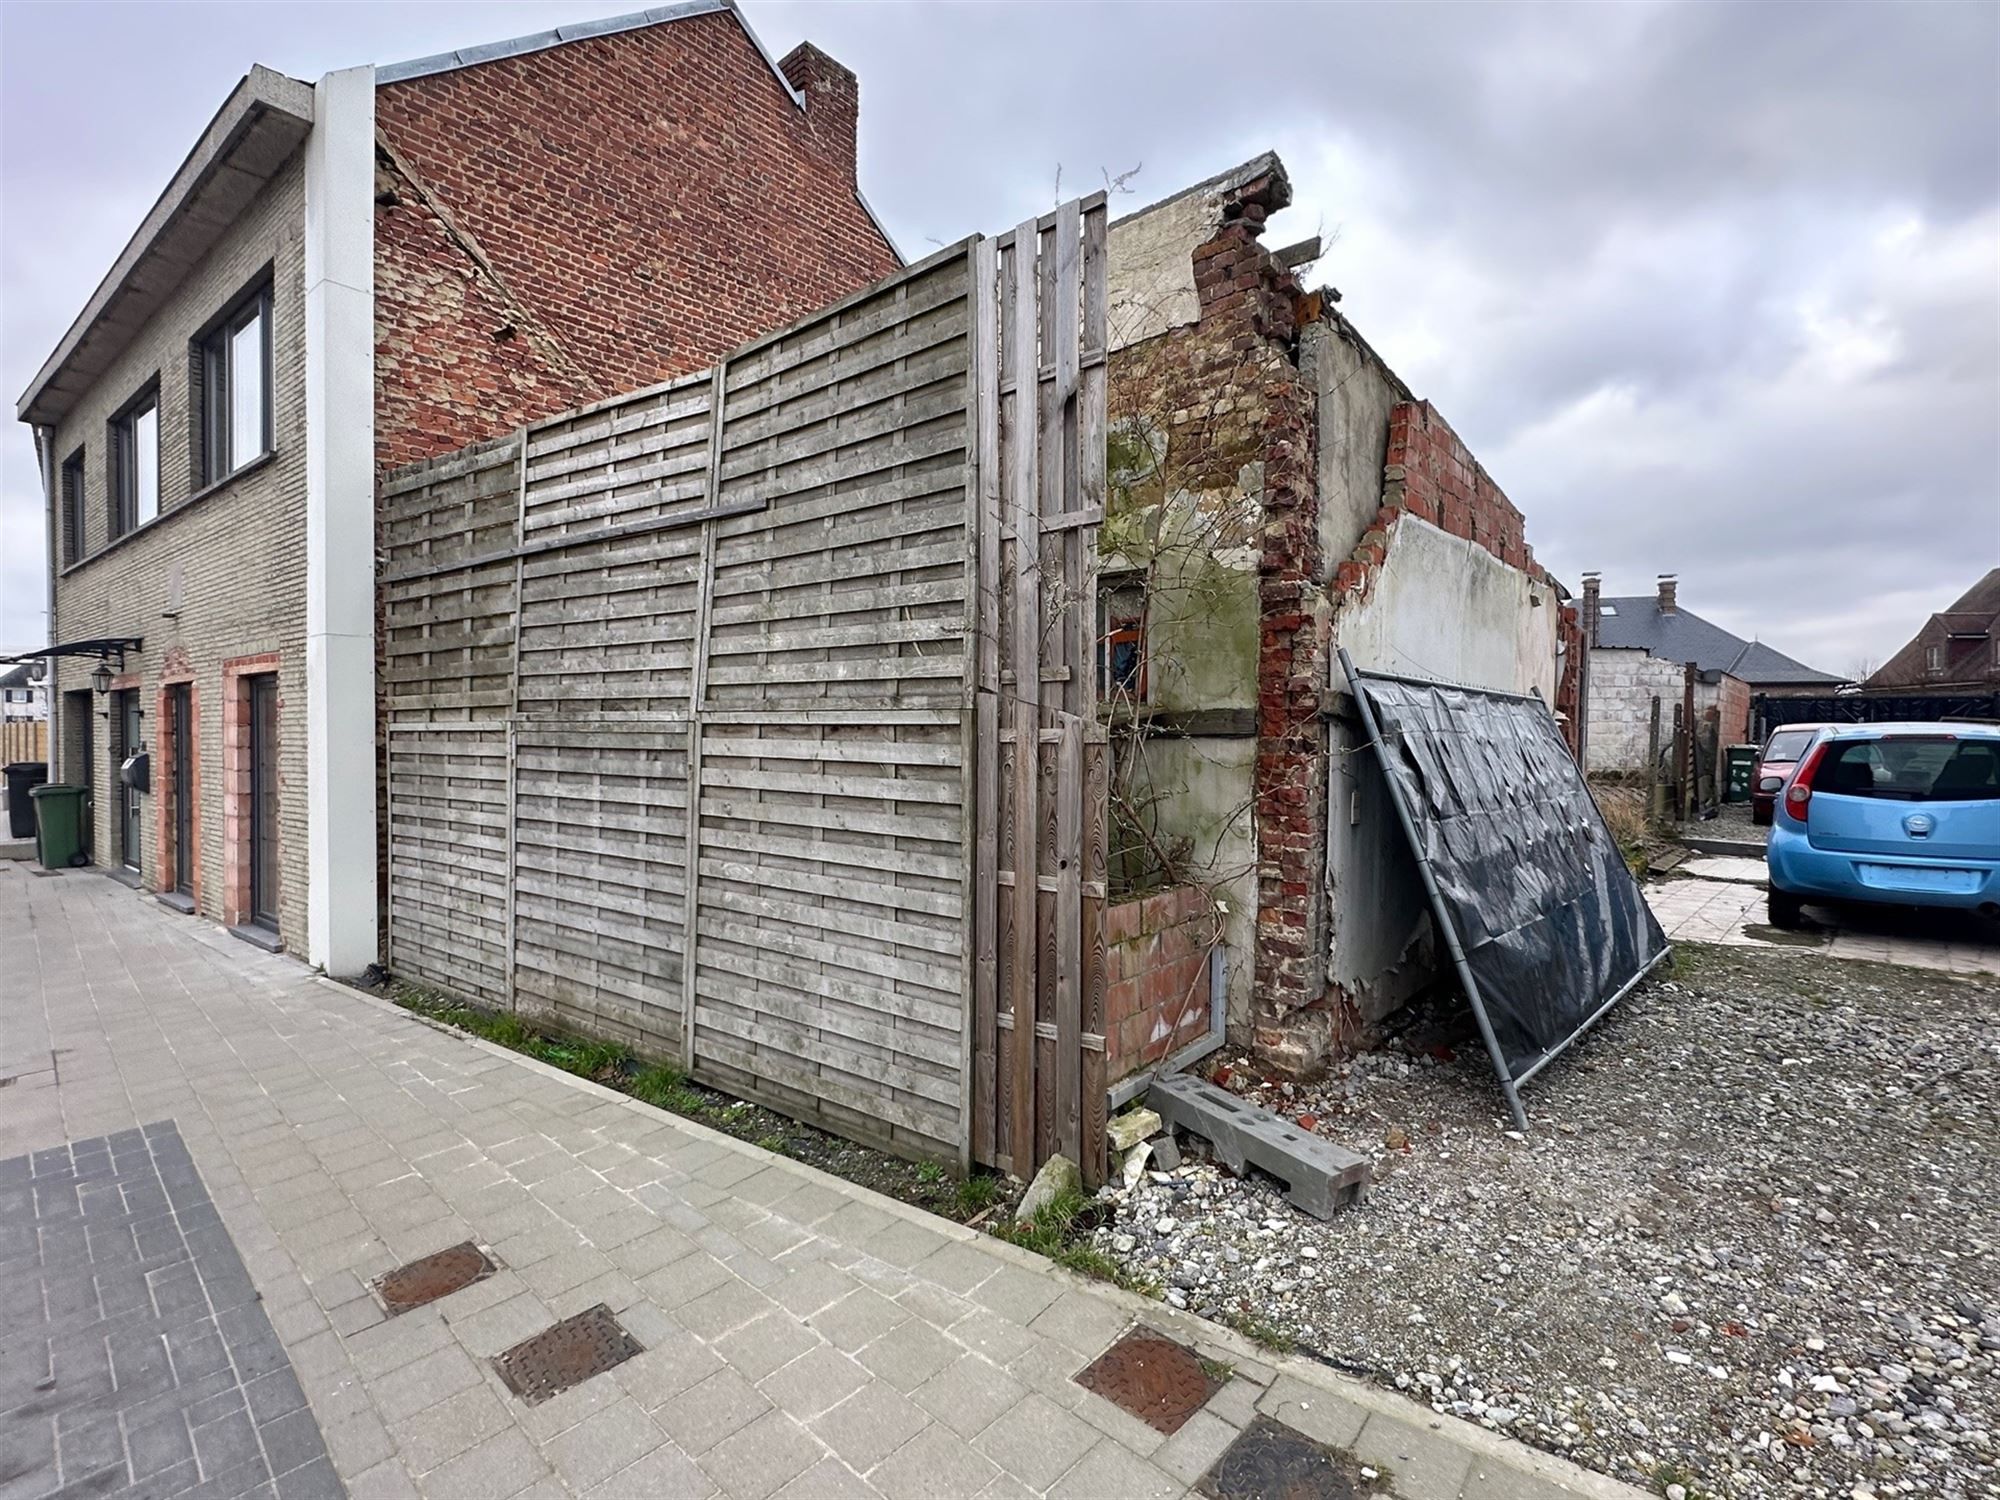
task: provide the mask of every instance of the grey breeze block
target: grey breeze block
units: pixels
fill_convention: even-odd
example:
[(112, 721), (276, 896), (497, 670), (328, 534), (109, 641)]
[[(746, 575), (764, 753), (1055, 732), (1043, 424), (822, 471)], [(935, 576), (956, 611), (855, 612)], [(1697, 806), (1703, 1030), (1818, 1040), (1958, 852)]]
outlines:
[(1169, 1128), (1183, 1129), (1209, 1140), (1217, 1157), (1232, 1171), (1240, 1174), (1248, 1163), (1262, 1169), (1285, 1184), (1289, 1202), (1303, 1211), (1324, 1220), (1343, 1204), (1357, 1201), (1366, 1193), (1371, 1169), (1366, 1158), (1308, 1132), (1195, 1075), (1186, 1072), (1166, 1077), (1151, 1086), (1146, 1100)]

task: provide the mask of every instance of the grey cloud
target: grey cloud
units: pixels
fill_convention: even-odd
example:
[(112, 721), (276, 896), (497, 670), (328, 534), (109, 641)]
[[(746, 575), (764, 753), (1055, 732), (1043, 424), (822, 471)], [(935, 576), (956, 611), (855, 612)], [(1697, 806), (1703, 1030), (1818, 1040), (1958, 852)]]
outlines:
[[(864, 188), (908, 252), (1012, 223), (1068, 192), (1144, 161), (1128, 209), (1274, 145), (1286, 152), (1304, 208), (1295, 233), (1347, 227), (1320, 265), (1372, 340), (1447, 414), (1526, 512), (1537, 552), (1563, 575), (1604, 566), (1622, 590), (1678, 567), (1690, 604), (1833, 670), (1890, 651), (1921, 615), (2000, 555), (2000, 276), (2000, 9), (1987, 5), (810, 5), (749, 2), (751, 19), (777, 54), (808, 35), (862, 76)], [(385, 61), (626, 8), (610, 3), (148, 10), (1, 9), (5, 240), (0, 375), (17, 392), (231, 81), (254, 59), (304, 75), (367, 59)], [(1880, 318), (1892, 352), (1858, 378), (1813, 370), (1799, 307), (1822, 296), (1832, 317)], [(0, 640), (24, 633), (12, 551), (35, 484), (25, 433), (0, 443), (10, 554)], [(1871, 257), (1870, 238), (1901, 215), (1985, 261), (1989, 274)], [(21, 248), (63, 192), (124, 210), (85, 215), (87, 244)], [(29, 129), (62, 109), (67, 81), (81, 65), (124, 110), (99, 112), (63, 133)]]

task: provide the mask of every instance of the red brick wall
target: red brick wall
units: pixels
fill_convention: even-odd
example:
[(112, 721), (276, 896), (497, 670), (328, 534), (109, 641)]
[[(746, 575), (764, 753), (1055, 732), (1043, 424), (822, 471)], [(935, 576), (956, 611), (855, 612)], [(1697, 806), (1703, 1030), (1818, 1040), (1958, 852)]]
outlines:
[(895, 254), (855, 198), (854, 138), (858, 93), (853, 74), (807, 45), (782, 64), (808, 101), (801, 111), (731, 13), (719, 12), (383, 86), (376, 95), (379, 154), (377, 227), (377, 443), (383, 469), (452, 450), (550, 413), (704, 368), (720, 353), (854, 291), (896, 268)]
[(1301, 296), (1296, 281), (1258, 242), (1268, 212), (1289, 200), (1270, 179), (1261, 179), (1239, 190), (1240, 214), (1194, 253), (1195, 278), (1202, 309), (1201, 335), (1235, 349), (1266, 348), (1285, 356), (1270, 361), (1257, 392), (1261, 421), (1257, 454), (1263, 481), (1258, 589), (1257, 748), (1253, 784), (1258, 864), (1254, 1026), (1258, 1054), (1279, 1067), (1310, 1067), (1323, 1051), (1334, 1020), (1326, 1005), (1320, 895), (1325, 856), (1326, 739), (1320, 716), (1322, 686), (1328, 677), (1330, 612), (1322, 585), (1316, 393), (1291, 356)]
[(1220, 939), (1220, 927), (1207, 892), (1198, 886), (1178, 886), (1106, 908), (1108, 1082), (1115, 1082), (1205, 1036), (1210, 1023), (1210, 951)]
[(1111, 416), (1160, 426), (1168, 438), (1159, 478), (1162, 491), (1228, 496), (1254, 471), (1254, 514), (1235, 518), (1225, 497), (1217, 517), (1217, 546), (1258, 544), (1257, 748), (1252, 783), (1258, 890), (1254, 937), (1253, 1028), (1258, 1053), (1274, 1066), (1303, 1069), (1323, 1053), (1333, 1027), (1324, 978), (1322, 888), (1326, 771), (1320, 694), (1328, 672), (1330, 607), (1324, 591), (1316, 462), (1317, 410), (1312, 378), (1299, 369), (1295, 345), (1299, 317), (1315, 315), (1293, 277), (1259, 242), (1268, 216), (1290, 200), (1283, 178), (1267, 175), (1238, 186), (1225, 202), (1221, 227), (1191, 252), (1200, 320), (1118, 353), (1111, 370)]
[(1718, 684), (1717, 700), (1721, 746), (1745, 743), (1750, 739), (1751, 689), (1747, 682), (1724, 673)]
[(1391, 413), (1385, 473), (1385, 505), (1406, 509), (1455, 536), (1474, 541), (1510, 566), (1539, 574), (1524, 536), (1525, 520), (1441, 416), (1426, 400), (1401, 403)]

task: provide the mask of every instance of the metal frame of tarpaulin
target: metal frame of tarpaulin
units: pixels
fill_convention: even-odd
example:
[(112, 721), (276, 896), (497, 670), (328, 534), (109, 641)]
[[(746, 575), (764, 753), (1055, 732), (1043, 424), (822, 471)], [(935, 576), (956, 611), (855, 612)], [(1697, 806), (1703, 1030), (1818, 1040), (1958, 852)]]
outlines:
[[(1673, 951), (1668, 944), (1565, 1037), (1517, 1074), (1511, 1070), (1500, 1047), (1447, 903), (1444, 899), (1398, 775), (1390, 763), (1390, 753), (1373, 708), (1361, 684), (1365, 677), (1429, 687), (1448, 687), (1489, 697), (1548, 706), (1539, 694), (1522, 694), (1357, 669), (1344, 646), (1337, 654), (1370, 744), (1375, 750), (1398, 819), (1415, 859), (1435, 920), (1443, 938), (1517, 1128), (1525, 1132), (1530, 1127), (1519, 1090), (1585, 1034)], [(1586, 785), (1586, 795), (1608, 840), (1616, 843)]]

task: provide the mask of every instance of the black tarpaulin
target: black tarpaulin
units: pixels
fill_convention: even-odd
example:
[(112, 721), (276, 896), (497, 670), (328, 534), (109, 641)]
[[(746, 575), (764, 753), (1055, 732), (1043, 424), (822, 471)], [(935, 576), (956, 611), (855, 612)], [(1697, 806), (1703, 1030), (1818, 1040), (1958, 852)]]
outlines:
[(1666, 953), (1666, 939), (1607, 829), (1545, 703), (1538, 699), (1355, 671), (1347, 670), (1419, 861), (1427, 866), (1434, 916), (1456, 936), (1464, 982), (1516, 1114), (1514, 1089), (1575, 1038)]

